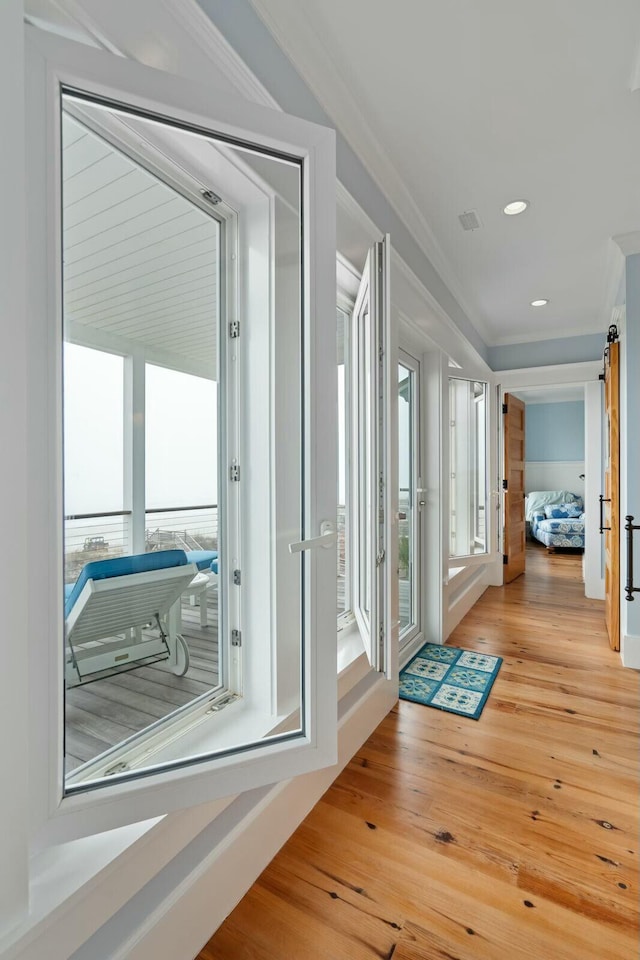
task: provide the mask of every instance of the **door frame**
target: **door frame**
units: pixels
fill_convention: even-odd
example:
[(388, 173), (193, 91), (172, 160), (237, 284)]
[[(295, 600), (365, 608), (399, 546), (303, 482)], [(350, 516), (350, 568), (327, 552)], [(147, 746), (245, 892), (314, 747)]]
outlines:
[[(524, 368), (496, 373), (499, 403), (503, 402), (505, 393), (513, 393), (523, 389), (580, 385), (584, 387), (589, 383), (597, 382), (602, 371), (602, 362), (599, 360), (573, 364), (561, 364), (554, 366)], [(591, 456), (587, 462), (587, 444), (585, 436), (585, 496), (596, 488), (600, 489), (601, 481), (600, 465)], [(592, 542), (593, 537), (585, 536), (585, 570), (600, 564), (600, 555)], [(590, 531), (598, 519), (598, 502), (590, 503), (585, 502), (585, 509), (591, 517)], [(500, 552), (503, 548), (503, 507), (501, 504), (499, 518)], [(499, 449), (502, 449), (502, 418), (498, 417)], [(499, 463), (498, 487), (501, 488), (503, 476), (503, 466)], [(498, 577), (503, 583), (502, 568)], [(588, 408), (585, 395), (585, 411)], [(585, 574), (585, 585), (588, 578)], [(590, 412), (593, 416), (593, 407)]]
[[(416, 628), (401, 639), (398, 631), (399, 664), (401, 669), (427, 641), (438, 642), (435, 638), (440, 635), (442, 619), (441, 577), (440, 564), (435, 562), (440, 558), (441, 520), (437, 499), (427, 494), (426, 490), (434, 488), (433, 477), (429, 477), (428, 445), (434, 426), (429, 415), (437, 408), (439, 417), (439, 404), (434, 403), (440, 391), (440, 379), (435, 385), (433, 365), (437, 357), (439, 363), (440, 354), (430, 339), (419, 331), (400, 313), (396, 311), (394, 318), (398, 332), (395, 354), (396, 365), (406, 360), (419, 367), (418, 407), (417, 426), (421, 461), (423, 498), (427, 501), (417, 516), (417, 525), (419, 529), (419, 577), (415, 578), (415, 589), (420, 596), (419, 621)], [(439, 444), (439, 436), (431, 438), (434, 443)]]

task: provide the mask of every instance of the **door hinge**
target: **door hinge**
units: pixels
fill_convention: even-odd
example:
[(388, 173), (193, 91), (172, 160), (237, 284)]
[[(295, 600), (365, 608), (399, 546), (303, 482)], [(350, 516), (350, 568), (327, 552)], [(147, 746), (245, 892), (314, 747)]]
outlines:
[(240, 466), (234, 463), (230, 466), (229, 475), (231, 481), (236, 482), (240, 480)]
[(503, 479), (502, 482), (502, 489), (505, 491), (509, 490), (508, 489), (508, 479)]
[(508, 556), (507, 554), (503, 554), (503, 565), (507, 565), (508, 563)]
[(241, 572), (238, 568), (233, 571), (232, 579), (233, 585), (240, 586), (241, 584)]
[(234, 339), (240, 337), (240, 323), (238, 320), (234, 320), (229, 323), (229, 335), (230, 339)]
[(385, 559), (386, 553), (384, 548), (381, 548), (376, 557), (376, 566), (378, 567), (383, 563)]
[(502, 412), (503, 414), (507, 414), (508, 412), (508, 405), (505, 403), (503, 403), (502, 406)]
[(231, 645), (235, 647), (242, 647), (242, 638), (241, 631), (237, 629), (231, 629)]

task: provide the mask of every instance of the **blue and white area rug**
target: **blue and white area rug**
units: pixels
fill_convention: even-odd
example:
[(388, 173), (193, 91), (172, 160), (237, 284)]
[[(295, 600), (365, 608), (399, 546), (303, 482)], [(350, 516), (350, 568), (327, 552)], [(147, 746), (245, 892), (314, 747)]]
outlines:
[(451, 712), (474, 719), (479, 718), (502, 663), (502, 658), (453, 647), (426, 643), (400, 673), (400, 698)]

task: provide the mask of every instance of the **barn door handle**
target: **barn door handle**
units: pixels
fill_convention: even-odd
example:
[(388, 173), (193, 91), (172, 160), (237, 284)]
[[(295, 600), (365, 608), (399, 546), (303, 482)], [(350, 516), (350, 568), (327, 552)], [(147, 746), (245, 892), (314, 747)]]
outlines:
[(625, 517), (626, 522), (625, 526), (627, 546), (627, 579), (625, 588), (626, 598), (627, 601), (634, 601), (634, 592), (640, 592), (640, 587), (633, 586), (633, 532), (640, 529), (640, 525), (633, 525), (634, 516), (629, 515)]
[(610, 503), (611, 499), (610, 498), (604, 499), (603, 495), (599, 495), (599, 504), (600, 518), (599, 531), (601, 536), (605, 530), (609, 530), (612, 528), (604, 526), (603, 505), (605, 502)]

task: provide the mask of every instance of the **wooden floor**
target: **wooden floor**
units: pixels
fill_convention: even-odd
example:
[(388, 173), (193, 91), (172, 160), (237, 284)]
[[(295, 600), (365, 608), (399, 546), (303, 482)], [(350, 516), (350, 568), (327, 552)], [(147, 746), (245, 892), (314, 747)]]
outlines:
[(401, 701), (377, 729), (200, 954), (200, 960), (369, 960), (638, 960), (638, 674), (621, 668), (619, 655), (610, 651), (604, 629), (603, 602), (584, 600), (580, 556), (563, 554), (548, 557), (544, 548), (529, 547), (526, 575), (505, 588), (490, 588), (449, 639), (452, 644), (504, 657), (504, 662), (479, 722)]
[(185, 677), (179, 677), (160, 666), (145, 666), (67, 690), (65, 697), (65, 770), (69, 772), (135, 734), (216, 686), (218, 682), (218, 627), (217, 590), (208, 593), (208, 627), (200, 628), (199, 608), (183, 603), (181, 632), (189, 647), (190, 665)]

